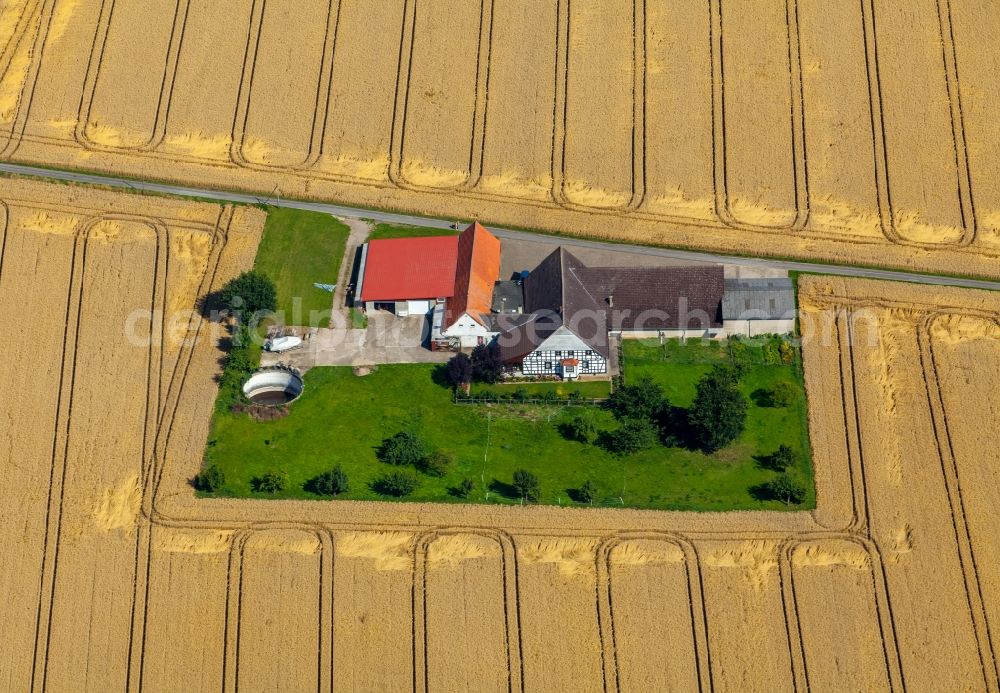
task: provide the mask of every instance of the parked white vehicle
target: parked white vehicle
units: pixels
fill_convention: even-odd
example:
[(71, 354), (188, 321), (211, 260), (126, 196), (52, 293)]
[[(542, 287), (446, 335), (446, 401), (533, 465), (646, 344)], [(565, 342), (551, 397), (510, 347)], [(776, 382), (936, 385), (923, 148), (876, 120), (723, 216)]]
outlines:
[(280, 353), (296, 349), (302, 346), (303, 339), (295, 336), (285, 336), (269, 339), (265, 342), (264, 347), (267, 352)]

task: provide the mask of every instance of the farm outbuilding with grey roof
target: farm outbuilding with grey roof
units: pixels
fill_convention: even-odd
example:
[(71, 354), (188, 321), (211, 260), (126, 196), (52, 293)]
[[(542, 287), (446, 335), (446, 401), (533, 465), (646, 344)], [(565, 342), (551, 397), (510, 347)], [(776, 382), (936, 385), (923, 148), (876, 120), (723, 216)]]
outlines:
[(794, 331), (796, 304), (792, 280), (788, 278), (754, 278), (750, 279), (725, 279), (725, 292), (722, 305), (723, 319), (726, 333), (751, 336), (768, 333), (788, 333)]

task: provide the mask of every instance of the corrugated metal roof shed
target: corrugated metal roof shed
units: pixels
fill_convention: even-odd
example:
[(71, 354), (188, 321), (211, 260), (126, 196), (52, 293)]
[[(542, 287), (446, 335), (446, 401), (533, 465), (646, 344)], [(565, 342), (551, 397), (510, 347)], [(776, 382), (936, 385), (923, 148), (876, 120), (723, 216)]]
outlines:
[(746, 279), (726, 279), (723, 301), (723, 320), (752, 319), (787, 319), (793, 317), (796, 309), (792, 280), (788, 278), (750, 278)]

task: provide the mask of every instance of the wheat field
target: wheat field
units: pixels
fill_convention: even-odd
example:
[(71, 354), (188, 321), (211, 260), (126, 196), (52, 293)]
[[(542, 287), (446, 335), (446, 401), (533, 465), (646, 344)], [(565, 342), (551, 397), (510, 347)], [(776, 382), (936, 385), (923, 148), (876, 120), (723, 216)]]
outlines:
[[(215, 395), (220, 352), (210, 324), (194, 309), (199, 298), (251, 264), (264, 216), (254, 210), (7, 179), (0, 197), (0, 313), (20, 331), (0, 377), (0, 398), (19, 403), (0, 418), (0, 510), (0, 586), (7, 605), (0, 627), (0, 689), (13, 691), (340, 690), (615, 690), (996, 690), (1000, 597), (994, 500), (1000, 489), (997, 418), (1000, 407), (1000, 299), (993, 293), (822, 277), (800, 279), (805, 368), (818, 504), (812, 512), (700, 513), (389, 503), (196, 499), (188, 481), (200, 467)], [(156, 319), (129, 320), (137, 310)]]
[(987, 0), (686, 0), (668, 3), (637, 0), (242, 0), (147, 2), (140, 0), (3, 0), (0, 11), (0, 158), (424, 213), (648, 243), (983, 276), (1000, 277), (1000, 131), (995, 76), (1000, 68), (1000, 8)]

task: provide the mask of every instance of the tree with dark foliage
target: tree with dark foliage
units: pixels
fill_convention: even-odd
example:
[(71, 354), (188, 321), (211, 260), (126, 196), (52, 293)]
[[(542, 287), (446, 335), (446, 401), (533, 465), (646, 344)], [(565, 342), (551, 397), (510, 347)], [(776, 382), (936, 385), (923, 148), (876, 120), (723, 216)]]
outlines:
[(447, 362), (445, 370), (445, 375), (448, 383), (453, 387), (457, 388), (464, 387), (472, 382), (473, 374), (473, 367), (472, 360), (465, 353), (458, 353)]
[(426, 449), (421, 439), (413, 431), (402, 431), (383, 440), (377, 452), (378, 459), (386, 463), (398, 466), (419, 466), (423, 461), (426, 454)]
[(738, 377), (734, 369), (726, 367), (716, 367), (699, 382), (694, 402), (688, 413), (688, 420), (693, 438), (704, 451), (710, 453), (722, 448), (735, 440), (741, 435), (745, 428), (748, 404), (746, 398), (738, 389)]
[(608, 401), (608, 406), (617, 418), (621, 420), (630, 419), (643, 419), (651, 421), (655, 419), (664, 411), (668, 403), (661, 387), (647, 377), (631, 385), (620, 384), (612, 393)]
[(488, 345), (479, 345), (473, 350), (471, 358), (474, 379), (480, 382), (491, 384), (496, 383), (500, 378), (504, 370), (504, 366), (501, 356), (499, 347), (495, 342)]
[(349, 486), (347, 474), (343, 471), (342, 466), (338, 465), (331, 470), (322, 473), (310, 481), (311, 490), (318, 495), (327, 496), (336, 496), (349, 491)]
[(276, 288), (273, 282), (264, 274), (254, 269), (243, 273), (228, 282), (220, 291), (219, 298), (221, 306), (242, 323), (254, 314), (266, 311), (275, 311), (277, 306)]

